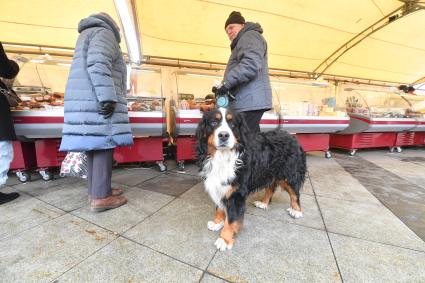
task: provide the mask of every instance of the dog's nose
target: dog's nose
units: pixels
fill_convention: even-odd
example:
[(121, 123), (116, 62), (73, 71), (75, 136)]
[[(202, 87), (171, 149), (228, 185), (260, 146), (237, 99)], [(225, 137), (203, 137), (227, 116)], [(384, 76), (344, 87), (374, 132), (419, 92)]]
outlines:
[(218, 136), (220, 141), (222, 142), (226, 142), (229, 139), (230, 135), (227, 131), (221, 131), (223, 132), (219, 132)]

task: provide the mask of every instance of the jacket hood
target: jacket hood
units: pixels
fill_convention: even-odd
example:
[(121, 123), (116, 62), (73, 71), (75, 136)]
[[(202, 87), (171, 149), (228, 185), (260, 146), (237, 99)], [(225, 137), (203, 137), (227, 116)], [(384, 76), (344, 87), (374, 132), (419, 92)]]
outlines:
[(120, 30), (117, 24), (110, 18), (100, 13), (98, 14), (94, 14), (89, 16), (89, 17), (82, 19), (79, 23), (78, 28), (78, 32), (80, 33), (86, 29), (94, 27), (102, 27), (110, 30), (113, 32), (118, 43), (121, 41)]
[(231, 42), (231, 49), (233, 49), (236, 45), (241, 36), (248, 31), (253, 30), (261, 34), (263, 33), (263, 30), (260, 24), (259, 23), (247, 22), (244, 25), (244, 26), (239, 32), (235, 39)]

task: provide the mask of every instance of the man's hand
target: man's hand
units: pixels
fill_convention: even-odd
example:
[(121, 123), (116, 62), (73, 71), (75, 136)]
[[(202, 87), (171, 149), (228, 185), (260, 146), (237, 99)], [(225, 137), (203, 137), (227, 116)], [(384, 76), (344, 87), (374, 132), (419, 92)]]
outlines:
[(105, 101), (100, 103), (101, 108), (99, 112), (99, 114), (104, 116), (105, 120), (106, 119), (112, 116), (114, 112), (116, 105), (116, 103), (111, 101)]
[(221, 84), (221, 85), (217, 87), (213, 87), (212, 90), (212, 91), (215, 95), (216, 96), (221, 96), (226, 94), (230, 91), (229, 90), (225, 85), (226, 84)]

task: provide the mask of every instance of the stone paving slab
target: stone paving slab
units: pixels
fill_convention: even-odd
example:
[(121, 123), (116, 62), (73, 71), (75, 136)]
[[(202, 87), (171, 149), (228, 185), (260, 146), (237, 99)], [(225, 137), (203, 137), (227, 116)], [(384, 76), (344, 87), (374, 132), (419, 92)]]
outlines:
[(57, 282), (156, 282), (199, 282), (203, 271), (192, 267), (159, 253), (123, 238), (118, 238), (109, 245), (87, 259), (59, 278)]
[(207, 273), (206, 273), (200, 282), (201, 283), (222, 283), (229, 282), (214, 276)]
[(336, 200), (324, 197), (317, 197), (328, 231), (351, 236), (382, 243), (390, 244), (401, 247), (409, 248), (422, 251), (425, 251), (425, 242), (421, 240), (418, 236), (385, 207), (381, 205), (376, 205), (368, 203), (354, 202), (342, 200)]
[(13, 186), (21, 183), (18, 179), (14, 173), (11, 173), (9, 170), (8, 178), (5, 185), (8, 186)]
[(212, 202), (199, 202), (200, 198), (206, 197), (197, 185), (183, 196), (176, 199), (156, 213), (125, 233), (125, 236), (137, 242), (170, 256), (194, 266), (205, 269), (214, 254), (216, 250), (214, 243), (216, 239), (216, 234), (207, 229), (207, 221), (211, 219), (214, 215), (215, 207)]
[(86, 184), (85, 180), (79, 178), (67, 177), (63, 177), (65, 178), (60, 178), (49, 181), (45, 181), (41, 180), (26, 182), (28, 183), (21, 183), (13, 187), (30, 195), (37, 197), (55, 191), (62, 189), (67, 188), (74, 186), (81, 186)]
[(310, 177), (309, 179), (309, 174), (307, 174), (303, 187), (301, 190), (301, 195), (314, 195), (313, 188), (311, 184)]
[(296, 219), (292, 218), (288, 213), (286, 209), (290, 207), (290, 203), (289, 196), (286, 192), (280, 192), (276, 191), (273, 197), (272, 201), (267, 210), (260, 209), (254, 206), (252, 203), (257, 200), (261, 200), (261, 199), (265, 192), (259, 192), (249, 197), (247, 201), (247, 208), (246, 212), (253, 215), (260, 216), (277, 221), (282, 221), (324, 230), (324, 225), (316, 201), (315, 197), (310, 195), (301, 195), (301, 206), (304, 212), (303, 217)]
[(68, 214), (43, 224), (8, 240), (0, 241), (0, 268), (1, 280), (4, 282), (50, 282), (57, 277), (83, 260), (91, 254), (111, 242), (115, 237), (113, 234)]
[(350, 283), (365, 282), (425, 282), (425, 253), (367, 241), (334, 234), (329, 235), (344, 282)]
[(246, 215), (243, 228), (236, 239), (233, 250), (223, 252), (218, 251), (208, 268), (208, 272), (233, 282), (341, 282), (340, 277), (326, 233), (318, 230), (261, 218), (256, 216)]
[(72, 212), (72, 214), (110, 230), (118, 233), (122, 233), (138, 223), (153, 213), (172, 200), (173, 197), (149, 191), (143, 190), (135, 187), (133, 188), (125, 189), (124, 196), (128, 199), (128, 203), (118, 208), (98, 213), (91, 212), (89, 204), (77, 210)]
[[(396, 216), (400, 218), (406, 225), (425, 241), (425, 208), (425, 190), (401, 177), (361, 157), (353, 158), (343, 156), (338, 158), (337, 161), (372, 193), (383, 204)], [(418, 173), (421, 177), (424, 174)]]
[(172, 173), (165, 173), (167, 174), (162, 174), (152, 179), (142, 183), (137, 186), (143, 189), (154, 191), (159, 193), (166, 194), (172, 196), (178, 196), (180, 195), (201, 181), (201, 178), (195, 176), (182, 174)]
[(175, 172), (183, 173), (188, 175), (199, 176), (199, 168), (195, 161), (191, 161), (189, 162), (185, 162), (185, 167), (183, 172), (179, 171), (178, 168), (173, 169), (172, 171)]
[(87, 186), (84, 184), (78, 183), (74, 185), (65, 185), (67, 186), (61, 189), (62, 185), (48, 193), (43, 194), (38, 197), (39, 199), (48, 203), (67, 212), (80, 208), (85, 205), (87, 205), (88, 201)]
[[(64, 214), (64, 212), (54, 207), (24, 193), (21, 193), (19, 197), (13, 201), (5, 204), (0, 205), (0, 239), (8, 238), (33, 227), (49, 221)], [(2, 192), (9, 193), (17, 190), (10, 188), (2, 188)]]
[(112, 181), (117, 183), (122, 184), (129, 186), (135, 186), (147, 180), (155, 177), (162, 174), (162, 173), (157, 170), (152, 169), (148, 168), (130, 168), (122, 170), (121, 170), (117, 172), (113, 171)]
[(320, 161), (309, 159), (309, 164), (308, 169), (311, 182), (316, 195), (345, 200), (368, 202), (377, 204), (379, 202), (360, 182), (347, 172), (334, 160), (328, 160), (324, 163)]
[(385, 154), (383, 155), (378, 152), (367, 152), (363, 153), (359, 153), (359, 157), (363, 158), (389, 171), (398, 176), (407, 180), (412, 183), (417, 185), (425, 190), (425, 157), (423, 157), (423, 162), (419, 163), (415, 163), (410, 161), (410, 159), (404, 156), (396, 155)]

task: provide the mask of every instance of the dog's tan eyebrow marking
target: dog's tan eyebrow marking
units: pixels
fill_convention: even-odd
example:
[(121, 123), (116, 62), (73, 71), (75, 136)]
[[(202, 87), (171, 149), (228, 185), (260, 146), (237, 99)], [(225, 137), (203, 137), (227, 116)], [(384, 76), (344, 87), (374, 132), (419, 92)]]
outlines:
[(228, 121), (233, 119), (233, 117), (231, 113), (228, 113), (226, 116), (226, 118)]
[(215, 116), (215, 117), (217, 120), (221, 120), (222, 116), (221, 117), (221, 113), (217, 112)]

